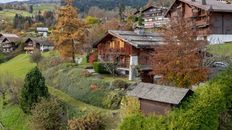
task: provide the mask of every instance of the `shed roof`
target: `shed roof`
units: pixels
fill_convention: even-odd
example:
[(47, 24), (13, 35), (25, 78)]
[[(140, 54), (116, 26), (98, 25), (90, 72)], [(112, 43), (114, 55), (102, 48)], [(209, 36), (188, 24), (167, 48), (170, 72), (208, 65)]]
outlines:
[(143, 99), (145, 99), (160, 102), (167, 103), (175, 105), (181, 104), (180, 103), (187, 95), (187, 94), (192, 91), (189, 89), (166, 86), (159, 85), (146, 83), (140, 83), (136, 85), (133, 90), (127, 92), (127, 94), (130, 96), (134, 96)]
[(175, 0), (168, 10), (166, 14), (167, 15), (168, 13), (172, 8), (175, 3), (179, 1), (183, 2), (196, 7), (207, 11), (216, 12), (228, 12), (232, 13), (232, 4), (228, 4), (226, 1), (212, 0), (205, 0), (206, 2), (205, 6), (203, 3), (202, 5), (202, 1), (204, 0), (194, 0), (196, 1), (190, 0)]
[(161, 34), (157, 33), (145, 32), (141, 33), (137, 33), (134, 31), (129, 31), (113, 30), (109, 30), (105, 36), (100, 40), (94, 44), (95, 49), (96, 48), (98, 44), (99, 44), (106, 39), (105, 38), (112, 36), (110, 37), (116, 37), (128, 43), (137, 48), (152, 48), (152, 46), (163, 44), (164, 44), (164, 39)]

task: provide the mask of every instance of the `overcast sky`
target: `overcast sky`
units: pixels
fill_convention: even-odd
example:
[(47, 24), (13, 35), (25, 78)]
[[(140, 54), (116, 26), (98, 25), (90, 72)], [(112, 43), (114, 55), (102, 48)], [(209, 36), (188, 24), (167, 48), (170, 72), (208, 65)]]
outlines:
[(3, 3), (15, 1), (27, 1), (25, 0), (0, 0), (0, 3)]

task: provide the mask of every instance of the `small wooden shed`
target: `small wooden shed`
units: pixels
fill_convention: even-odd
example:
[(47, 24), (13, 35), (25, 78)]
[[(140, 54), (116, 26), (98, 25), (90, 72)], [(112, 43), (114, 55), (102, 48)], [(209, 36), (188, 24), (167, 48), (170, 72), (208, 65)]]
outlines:
[(194, 92), (189, 89), (181, 88), (166, 86), (153, 84), (145, 83), (138, 83), (138, 84), (134, 86), (132, 90), (127, 93), (129, 96), (133, 96), (138, 98), (140, 102), (140, 108), (142, 113), (147, 114), (154, 113), (160, 115), (164, 115), (168, 113), (168, 112), (172, 110), (172, 108), (179, 106), (183, 100), (184, 100), (190, 95)]

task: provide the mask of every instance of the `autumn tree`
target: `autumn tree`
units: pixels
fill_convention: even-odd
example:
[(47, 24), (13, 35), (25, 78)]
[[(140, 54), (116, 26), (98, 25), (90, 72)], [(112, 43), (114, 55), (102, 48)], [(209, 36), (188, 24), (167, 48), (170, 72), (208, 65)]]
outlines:
[(204, 41), (200, 41), (196, 40), (195, 34), (194, 30), (190, 27), (188, 27), (186, 22), (184, 21), (179, 21), (177, 25), (177, 23), (173, 23), (163, 31), (164, 37), (166, 44), (160, 46), (156, 48), (155, 49), (153, 64), (153, 74), (162, 76), (162, 81), (165, 83), (173, 85), (180, 87), (188, 87), (190, 86), (206, 80), (208, 76), (207, 77), (208, 73), (207, 68), (203, 67), (203, 62), (204, 54), (203, 49), (206, 44)]
[(78, 49), (80, 52), (80, 50), (82, 46), (82, 42), (84, 39), (85, 33), (86, 31), (85, 27), (86, 27), (84, 22), (78, 18), (78, 16), (77, 9), (72, 6), (72, 0), (66, 0), (66, 5), (62, 7), (58, 10), (57, 15), (58, 15), (57, 22), (54, 29), (52, 33), (51, 39), (54, 41), (55, 45), (55, 49), (58, 50), (62, 58), (72, 58), (72, 61), (75, 62), (75, 52), (76, 54)]

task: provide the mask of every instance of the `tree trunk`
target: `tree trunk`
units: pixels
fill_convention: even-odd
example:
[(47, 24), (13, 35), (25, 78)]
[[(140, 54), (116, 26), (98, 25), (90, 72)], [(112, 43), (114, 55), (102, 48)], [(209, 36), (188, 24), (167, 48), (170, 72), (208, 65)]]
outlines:
[(75, 63), (75, 49), (74, 40), (72, 38), (72, 62)]

